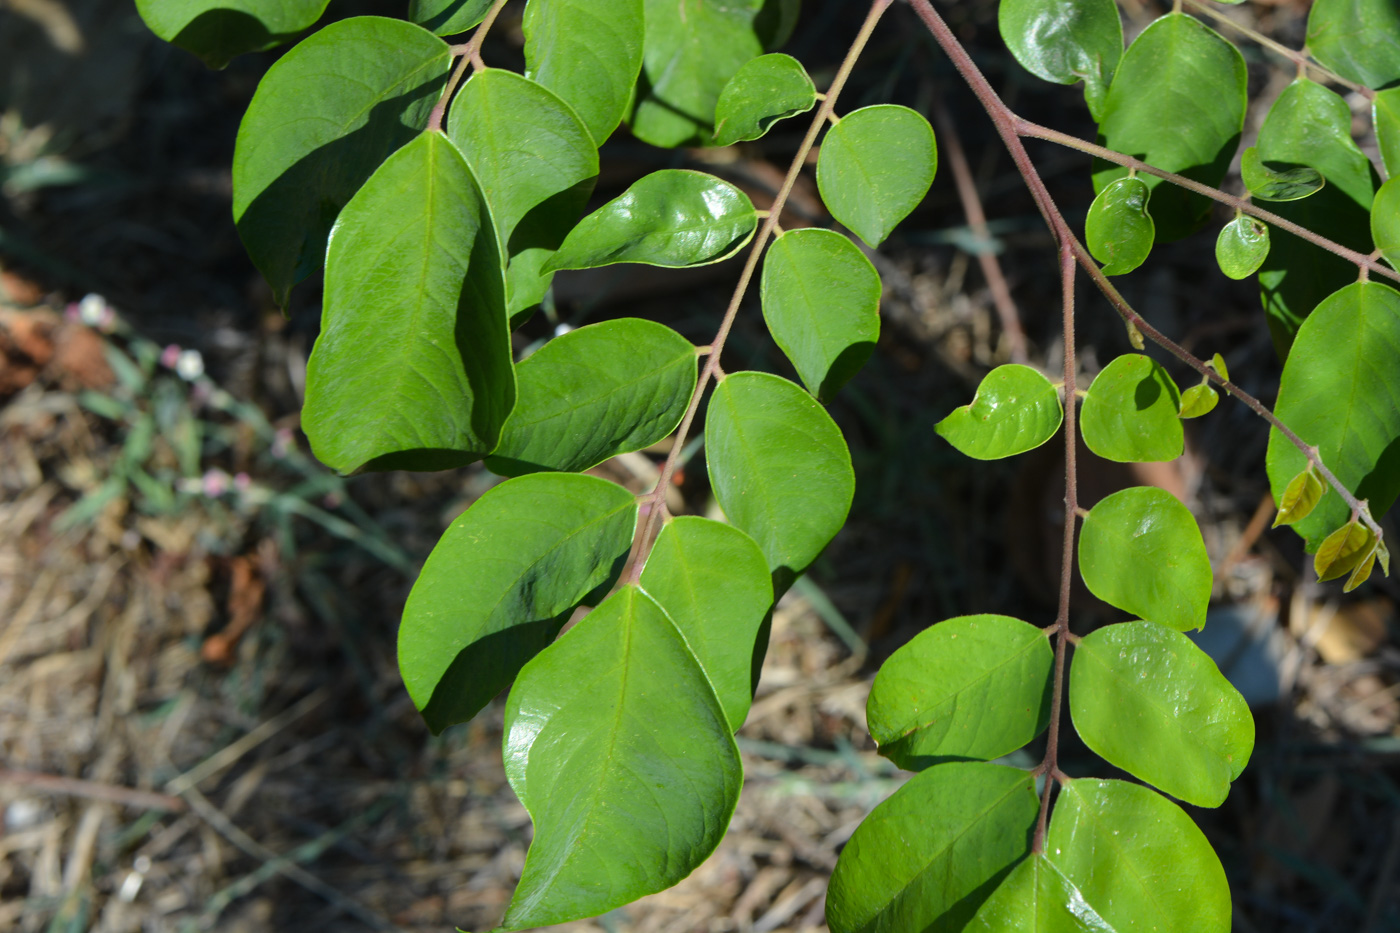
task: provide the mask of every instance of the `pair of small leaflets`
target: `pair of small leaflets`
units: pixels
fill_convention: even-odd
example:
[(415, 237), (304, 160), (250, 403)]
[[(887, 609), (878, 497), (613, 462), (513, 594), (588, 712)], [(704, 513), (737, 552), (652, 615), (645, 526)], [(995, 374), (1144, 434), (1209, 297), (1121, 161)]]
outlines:
[(714, 139), (715, 145), (725, 146), (762, 137), (776, 122), (810, 111), (818, 99), (813, 82), (799, 62), (790, 56), (780, 53), (770, 53), (750, 60), (739, 69), (721, 91), (716, 105)]
[[(1180, 418), (1187, 419), (1203, 416), (1215, 409), (1219, 399), (1218, 394), (1210, 384), (1210, 378), (1204, 375), (1200, 383), (1189, 388), (1180, 395)], [(1225, 381), (1229, 380), (1228, 371), (1222, 358), (1218, 352), (1208, 364)]]
[(325, 11), (329, 0), (186, 0), (136, 0), (137, 11), (149, 29), (162, 39), (195, 54), (210, 68), (223, 69), (236, 55), (272, 48), (289, 40), (315, 23)]
[(840, 119), (825, 135), (818, 158), (817, 181), (822, 200), (832, 216), (872, 247), (876, 247), (918, 206), (930, 188), (937, 169), (937, 152), (934, 132), (926, 119), (915, 111), (899, 105), (883, 104), (861, 108)]
[(1093, 257), (1103, 264), (1103, 272), (1107, 275), (1120, 275), (1133, 271), (1147, 259), (1155, 240), (1155, 224), (1147, 208), (1151, 192), (1142, 180), (1134, 176), (1115, 180), (1101, 190), (1091, 205), (1086, 220), (1086, 244)]
[(1097, 455), (1118, 462), (1142, 462), (1171, 460), (1181, 455), (1184, 449), (1184, 434), (1180, 418), (1180, 391), (1161, 365), (1143, 354), (1127, 354), (1115, 358), (1096, 377), (1084, 397), (1081, 413), (1081, 428), (1086, 445)]
[(1371, 221), (1372, 236), (1377, 248), (1385, 259), (1393, 268), (1400, 269), (1400, 176), (1388, 181), (1378, 189), (1372, 206)]
[(525, 76), (554, 92), (569, 105), (586, 126), (596, 146), (601, 146), (626, 116), (642, 65), (645, 24), (643, 0), (528, 0), (521, 24), (525, 39)]
[(1277, 164), (1268, 164), (1264, 162), (1257, 147), (1250, 147), (1242, 153), (1241, 166), (1242, 179), (1252, 198), (1256, 200), (1283, 202), (1301, 200), (1321, 190), (1326, 182), (1317, 170), (1307, 166), (1289, 167)]
[(1320, 583), (1349, 575), (1343, 592), (1350, 592), (1368, 579), (1379, 559), (1384, 576), (1389, 574), (1389, 553), (1383, 541), (1377, 539), (1369, 527), (1357, 519), (1353, 519), (1323, 540), (1315, 556), (1314, 568)]
[(1021, 66), (1044, 80), (1068, 85), (1083, 81), (1085, 98), (1094, 119), (1101, 121), (1110, 84), (1123, 51), (1124, 39), (1120, 15), (1113, 0), (1001, 0), (998, 11), (999, 31), (1008, 48)]
[(1269, 255), (1270, 247), (1269, 228), (1263, 222), (1237, 211), (1235, 218), (1223, 227), (1216, 242), (1216, 257), (1219, 268), (1230, 279), (1241, 280), (1257, 272)]
[(1006, 364), (993, 369), (981, 382), (970, 404), (956, 409), (935, 426), (935, 431), (965, 455), (981, 460), (1000, 459), (1033, 449), (1045, 443), (1056, 433), (1063, 419), (1063, 410), (1056, 387), (1040, 372), (1022, 364)]
[(1038, 933), (1113, 933), (1138, 929), (1147, 917), (1156, 933), (1229, 933), (1231, 920), (1230, 892), (1224, 871), (1204, 834), (1181, 808), (1146, 787), (1116, 780), (1077, 779), (1064, 784), (1055, 803), (1043, 853), (1031, 855), (1014, 868), (982, 906), (967, 930), (976, 933), (1031, 931)]

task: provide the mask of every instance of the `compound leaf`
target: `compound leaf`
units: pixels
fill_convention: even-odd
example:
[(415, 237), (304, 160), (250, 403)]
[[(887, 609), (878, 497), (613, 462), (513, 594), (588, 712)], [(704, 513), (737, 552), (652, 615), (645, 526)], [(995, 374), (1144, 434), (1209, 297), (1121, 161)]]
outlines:
[(1371, 233), (1376, 246), (1390, 265), (1400, 270), (1400, 176), (1385, 182), (1376, 193), (1371, 212)]
[(525, 36), (525, 75), (567, 101), (587, 127), (595, 144), (601, 146), (626, 115), (641, 67), (645, 27), (643, 0), (528, 0), (521, 25)]
[(1148, 208), (1151, 190), (1139, 177), (1115, 179), (1100, 191), (1091, 205), (1086, 220), (1086, 244), (1092, 255), (1102, 264), (1105, 275), (1120, 275), (1133, 271), (1146, 260), (1154, 243), (1155, 225)]
[(799, 62), (791, 56), (779, 53), (770, 53), (753, 59), (743, 65), (723, 87), (716, 105), (714, 143), (722, 147), (741, 141), (759, 139), (778, 121), (810, 111), (816, 101), (816, 92), (812, 80)]
[(1307, 166), (1287, 167), (1264, 164), (1257, 147), (1249, 147), (1242, 155), (1241, 169), (1243, 182), (1255, 200), (1283, 202), (1301, 200), (1323, 189), (1325, 181), (1317, 170)]
[(409, 596), (398, 636), (399, 668), (410, 695), (434, 733), (470, 718), (512, 681), (527, 661), (552, 641), (574, 608), (592, 591), (615, 578), (631, 547), (637, 511), (635, 497), (622, 487), (595, 477), (569, 474), (541, 474), (509, 480), (489, 490), (449, 526), (435, 546)]
[(764, 317), (775, 341), (795, 366), (806, 387), (815, 395), (829, 399), (856, 373), (873, 352), (879, 333), (880, 277), (870, 261), (851, 240), (834, 231), (809, 228), (784, 233), (773, 242), (765, 256), (761, 284), (761, 298)]
[(1187, 389), (1181, 396), (1179, 417), (1186, 419), (1200, 417), (1212, 411), (1218, 404), (1219, 396), (1211, 386), (1206, 384), (1198, 384)]
[(1041, 853), (1033, 853), (1015, 867), (984, 903), (966, 930), (999, 933), (1015, 930), (1019, 933), (1116, 933), (1119, 928), (1107, 924), (1054, 863)]
[(1063, 418), (1063, 411), (1056, 389), (1044, 375), (1030, 367), (1019, 364), (1004, 364), (991, 371), (981, 382), (972, 402), (955, 410), (935, 426), (935, 431), (965, 455), (984, 460), (1004, 458), (1033, 449), (1048, 441), (1057, 431)]
[(1093, 381), (1082, 403), (1082, 430), (1086, 445), (1097, 455), (1117, 462), (1138, 462), (1171, 460), (1181, 455), (1184, 445), (1184, 435), (1179, 417), (1180, 397), (1178, 388), (1160, 364), (1141, 354), (1126, 354), (1113, 359)]
[(1123, 51), (1123, 30), (1117, 7), (1111, 0), (1001, 0), (998, 11), (999, 30), (1008, 48), (1023, 67), (1042, 79), (1061, 84), (1073, 84), (1082, 79), (1085, 83), (1085, 97), (1094, 120), (1101, 119), (1110, 84)]
[(1373, 123), (1382, 161), (1390, 177), (1400, 177), (1400, 86), (1377, 92), (1373, 104)]
[(866, 713), (870, 732), (881, 754), (907, 770), (919, 770), (944, 758), (994, 759), (1020, 748), (1045, 729), (1048, 722), (1053, 651), (1043, 630), (1017, 619), (999, 615), (975, 615), (949, 619), (928, 628), (895, 652), (881, 667), (870, 690)]
[(1400, 80), (1400, 8), (1391, 0), (1316, 0), (1308, 18), (1307, 49), (1318, 61), (1346, 79), (1378, 89)]
[(224, 68), (236, 55), (267, 49), (288, 41), (318, 21), (330, 0), (136, 0), (137, 11), (149, 29), (162, 39), (195, 54), (210, 68)]
[(697, 374), (696, 349), (688, 340), (664, 325), (642, 319), (630, 318), (594, 323), (551, 340), (517, 366), (518, 399), (498, 445), (486, 465), (495, 472), (513, 476), (540, 470), (582, 471), (621, 453), (642, 449), (666, 437), (678, 425), (696, 385)]
[(817, 179), (822, 200), (835, 219), (857, 234), (867, 244), (875, 248), (922, 200), (933, 182), (937, 166), (937, 154), (934, 132), (924, 117), (905, 106), (881, 104), (855, 110), (827, 131), (818, 156)]
[(1152, 622), (1134, 621), (1106, 626), (1085, 636), (1075, 648), (1071, 669), (1069, 704), (1074, 726), (1088, 747), (1111, 764), (1184, 801), (1198, 806), (1215, 807), (1225, 800), (1231, 783), (1243, 770), (1253, 749), (1254, 725), (1247, 704), (1216, 667), (1215, 662), (1183, 634)]
[(1293, 524), (1307, 517), (1313, 510), (1327, 490), (1322, 482), (1309, 465), (1289, 482), (1278, 502), (1278, 511), (1272, 527)]
[(1356, 568), (1374, 554), (1376, 542), (1373, 533), (1358, 521), (1350, 521), (1323, 540), (1315, 555), (1314, 568), (1319, 581), (1323, 582), (1341, 577)]
[(1268, 256), (1270, 248), (1269, 227), (1248, 215), (1240, 214), (1222, 228), (1216, 243), (1216, 258), (1221, 271), (1229, 278), (1241, 280), (1258, 271)]
[(453, 36), (466, 32), (479, 24), (491, 6), (492, 0), (410, 0), (408, 16), (409, 20), (440, 36)]
[(465, 159), (442, 134), (429, 131), (394, 154), (371, 177), (341, 213), (328, 248), (321, 330), (308, 363), (302, 425), (318, 459), (346, 473), (360, 469), (447, 469), (480, 459), (495, 447), (515, 399), (500, 252), (487, 205)]

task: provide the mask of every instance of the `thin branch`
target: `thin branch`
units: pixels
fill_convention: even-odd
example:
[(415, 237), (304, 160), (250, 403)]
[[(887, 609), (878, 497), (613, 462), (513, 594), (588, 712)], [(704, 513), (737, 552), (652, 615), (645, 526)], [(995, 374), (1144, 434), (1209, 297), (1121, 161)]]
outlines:
[(465, 75), (468, 65), (475, 71), (484, 70), (486, 67), (480, 55), (481, 45), (507, 0), (495, 0), (467, 43), (450, 47), (451, 54), (461, 56), (457, 63), (439, 100), (430, 113), (428, 123), (428, 130), (441, 132), (443, 127), (443, 119), (449, 102)]
[(187, 808), (186, 802), (180, 797), (156, 792), (140, 790), (117, 785), (36, 772), (6, 769), (0, 769), (0, 785), (15, 785), (29, 787), (39, 792), (102, 801), (139, 809), (172, 812), (184, 812)]

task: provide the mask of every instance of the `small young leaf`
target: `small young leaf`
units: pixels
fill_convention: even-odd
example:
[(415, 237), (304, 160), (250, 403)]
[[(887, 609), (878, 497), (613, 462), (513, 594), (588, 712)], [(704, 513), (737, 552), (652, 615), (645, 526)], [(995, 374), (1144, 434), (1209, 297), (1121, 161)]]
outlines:
[(1210, 361), (1210, 365), (1225, 381), (1229, 382), (1229, 372), (1223, 357), (1220, 353), (1215, 353)]
[(777, 238), (766, 252), (761, 282), (761, 298), (764, 317), (776, 343), (793, 363), (808, 390), (824, 399), (832, 397), (868, 359), (879, 336), (880, 277), (869, 259), (846, 237), (834, 231), (808, 228), (785, 233)]
[(1400, 80), (1400, 8), (1391, 0), (1315, 0), (1308, 19), (1307, 49), (1317, 60), (1343, 77), (1372, 88), (1380, 88)]
[(674, 430), (684, 413), (697, 380), (696, 348), (678, 333), (661, 324), (642, 319), (625, 318), (584, 326), (550, 341), (517, 366), (517, 404), (486, 466), (502, 475), (518, 475), (540, 470), (581, 471), (621, 453), (638, 450), (657, 442)]
[(1219, 397), (1215, 390), (1208, 384), (1199, 384), (1189, 388), (1183, 392), (1181, 396), (1179, 418), (1188, 419), (1202, 416), (1212, 411), (1218, 403)]
[(1045, 729), (1048, 722), (1053, 652), (1044, 631), (1025, 622), (1002, 615), (976, 615), (948, 619), (925, 630), (894, 653), (880, 669), (871, 688), (867, 705), (868, 728), (881, 754), (907, 770), (920, 770), (945, 758), (994, 759), (1021, 747)]
[(491, 0), (410, 0), (408, 19), (439, 36), (455, 36), (470, 30), (481, 22), (491, 5)]
[(318, 21), (330, 0), (136, 0), (137, 11), (150, 30), (162, 39), (195, 54), (210, 68), (223, 69), (236, 55), (267, 49), (288, 41)]
[(398, 664), (409, 694), (434, 733), (471, 718), (511, 681), (529, 659), (551, 642), (576, 605), (594, 589), (616, 577), (631, 546), (637, 510), (635, 497), (622, 487), (594, 477), (569, 474), (540, 474), (506, 481), (488, 491), (450, 525), (435, 546), (409, 596), (398, 636)]
[(753, 537), (763, 551), (774, 577), (775, 593), (781, 595), (822, 550), (844, 523), (855, 489), (849, 451), (835, 422), (811, 396), (793, 383), (766, 373), (742, 372), (729, 375), (716, 387), (710, 401), (705, 430), (705, 452), (714, 495), (730, 521)]
[(1319, 583), (1343, 576), (1361, 563), (1374, 549), (1375, 539), (1373, 534), (1367, 527), (1356, 521), (1351, 521), (1324, 538), (1315, 555), (1314, 567)]
[(1137, 616), (1182, 632), (1204, 626), (1211, 590), (1211, 566), (1200, 529), (1189, 510), (1168, 492), (1154, 487), (1132, 487), (1113, 494), (1096, 503), (1083, 522), (1079, 547), (1080, 570), (1087, 588), (1102, 600)]
[(818, 157), (817, 180), (822, 200), (834, 218), (858, 235), (867, 244), (875, 248), (923, 200), (933, 181), (938, 164), (934, 132), (923, 116), (904, 106), (882, 104), (862, 108), (851, 113), (826, 132)]
[(1298, 200), (1310, 196), (1323, 188), (1325, 181), (1318, 171), (1307, 166), (1289, 168), (1266, 165), (1260, 155), (1257, 147), (1249, 147), (1242, 155), (1241, 171), (1244, 183), (1255, 200), (1286, 202)]
[(1390, 265), (1400, 270), (1400, 177), (1393, 178), (1382, 185), (1376, 193), (1371, 212), (1371, 233), (1376, 246)]
[(1358, 563), (1349, 576), (1343, 588), (1344, 593), (1351, 592), (1369, 579), (1377, 559), (1377, 548), (1372, 548), (1370, 552)]
[(1027, 772), (994, 764), (961, 762), (933, 766), (913, 777), (867, 816), (842, 850), (828, 888), (826, 916), (831, 933), (894, 933), (962, 930), (992, 891), (991, 882), (1027, 853), (1038, 808), (1033, 777)]
[(810, 111), (817, 99), (813, 82), (801, 64), (791, 56), (779, 53), (772, 53), (754, 58), (740, 68), (721, 90), (716, 107), (714, 145), (727, 146), (741, 141), (761, 138), (776, 122)]
[(1126, 274), (1141, 265), (1150, 254), (1155, 235), (1155, 225), (1148, 210), (1149, 188), (1140, 178), (1119, 178), (1103, 188), (1092, 203), (1086, 219), (1086, 243), (1093, 256), (1103, 264), (1103, 272), (1108, 275)]
[(1114, 765), (1191, 805), (1217, 807), (1227, 798), (1230, 784), (1243, 770), (1253, 749), (1254, 725), (1247, 703), (1219, 671), (1212, 659), (1181, 633), (1150, 622), (1136, 621), (1105, 626), (1085, 636), (1075, 648), (1070, 677), (1069, 704), (1074, 727), (1089, 748)]
[(1160, 364), (1141, 354), (1127, 354), (1116, 358), (1095, 377), (1082, 403), (1082, 431), (1086, 445), (1097, 455), (1117, 462), (1138, 462), (1171, 460), (1181, 455), (1184, 447), (1184, 435), (1180, 419), (1180, 392)]
[(1241, 214), (1222, 228), (1216, 243), (1216, 258), (1221, 271), (1230, 278), (1240, 280), (1254, 274), (1268, 257), (1270, 246), (1270, 237), (1267, 225), (1247, 215)]
[(601, 146), (621, 122), (628, 110), (642, 64), (644, 33), (644, 0), (528, 0), (521, 23), (525, 39), (525, 75), (567, 101), (587, 127), (596, 146)]
[(971, 404), (956, 409), (935, 426), (935, 431), (965, 455), (982, 460), (999, 459), (1034, 449), (1049, 440), (1057, 431), (1063, 418), (1063, 411), (1056, 389), (1043, 374), (1027, 366), (1016, 364), (1003, 364), (983, 378)]
[(1278, 512), (1271, 527), (1293, 524), (1305, 518), (1311, 513), (1326, 491), (1325, 486), (1309, 465), (1289, 482), (1278, 502)]
[(1383, 576), (1389, 577), (1390, 556), (1388, 548), (1383, 539), (1377, 543), (1377, 557), (1382, 569)]
[(1110, 927), (1045, 853), (1033, 853), (1012, 870), (983, 904), (972, 921), (965, 929), (971, 933), (1008, 933), (1114, 933), (1116, 928)]
[(1400, 177), (1400, 86), (1376, 92), (1373, 107), (1373, 123), (1382, 161), (1390, 178)]
[(758, 216), (748, 197), (736, 187), (713, 176), (696, 171), (666, 169), (644, 176), (619, 196), (581, 220), (542, 269), (547, 272), (563, 269), (584, 269), (629, 262), (668, 267), (684, 267), (711, 264), (733, 256), (754, 236)]
[(1042, 79), (1061, 84), (1073, 84), (1082, 79), (1085, 83), (1085, 97), (1094, 120), (1101, 119), (1105, 101), (1114, 72), (1123, 53), (1123, 33), (1120, 15), (1112, 0), (1001, 0), (998, 11), (999, 30), (1007, 47), (1022, 66)]

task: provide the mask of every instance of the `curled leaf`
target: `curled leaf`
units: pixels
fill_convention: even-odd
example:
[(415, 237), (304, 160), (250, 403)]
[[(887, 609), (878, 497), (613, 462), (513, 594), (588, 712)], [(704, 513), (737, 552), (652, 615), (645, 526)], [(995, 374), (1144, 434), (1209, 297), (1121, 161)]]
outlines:
[(716, 145), (724, 146), (761, 137), (778, 121), (809, 111), (816, 103), (816, 91), (811, 79), (797, 60), (783, 53), (772, 53), (752, 59), (739, 69), (720, 92), (716, 107), (714, 141)]
[(1327, 489), (1309, 466), (1291, 480), (1278, 504), (1278, 512), (1272, 527), (1291, 524), (1306, 518), (1312, 511)]
[(1203, 416), (1213, 410), (1218, 403), (1218, 395), (1212, 387), (1207, 384), (1203, 383), (1189, 388), (1182, 393), (1180, 405), (1180, 418), (1185, 419)]
[(1216, 256), (1219, 267), (1226, 276), (1236, 280), (1244, 279), (1256, 272), (1268, 257), (1270, 246), (1268, 227), (1254, 218), (1241, 214), (1224, 227), (1218, 237), (1216, 245)]
[(1377, 556), (1377, 549), (1373, 548), (1367, 556), (1356, 565), (1344, 585), (1343, 592), (1350, 592), (1358, 587), (1368, 579), (1376, 562)]
[(1341, 577), (1360, 564), (1374, 547), (1375, 538), (1368, 528), (1353, 520), (1327, 536), (1320, 546), (1315, 556), (1314, 566), (1319, 583)]
[(1290, 201), (1299, 200), (1315, 193), (1323, 188), (1325, 181), (1317, 170), (1307, 166), (1282, 167), (1277, 164), (1270, 166), (1264, 162), (1256, 147), (1251, 147), (1242, 154), (1241, 169), (1243, 181), (1255, 200)]
[(1142, 264), (1150, 254), (1155, 236), (1155, 224), (1148, 210), (1150, 190), (1142, 180), (1133, 177), (1118, 179), (1110, 183), (1098, 194), (1088, 212), (1085, 229), (1087, 246), (1095, 258), (1104, 264), (1103, 271), (1106, 275), (1118, 275), (1130, 272)]
[(1377, 548), (1376, 553), (1384, 576), (1388, 577), (1390, 574), (1389, 568), (1390, 564), (1390, 557), (1388, 549), (1383, 539), (1377, 541)]
[(1228, 369), (1222, 355), (1215, 352), (1209, 364), (1225, 381), (1229, 381)]

